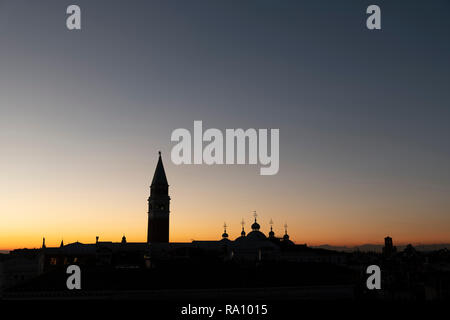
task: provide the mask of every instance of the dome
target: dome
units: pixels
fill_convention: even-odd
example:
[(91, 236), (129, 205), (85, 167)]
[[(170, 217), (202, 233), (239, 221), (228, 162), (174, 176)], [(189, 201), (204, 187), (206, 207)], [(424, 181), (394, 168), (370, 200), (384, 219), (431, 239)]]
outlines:
[(252, 230), (255, 231), (259, 231), (260, 227), (260, 225), (256, 222), (256, 218), (255, 221), (251, 226)]
[(235, 241), (240, 241), (245, 239), (246, 237), (246, 233), (244, 229), (244, 227), (242, 227), (241, 235), (237, 238), (236, 237)]
[(265, 240), (267, 239), (265, 235), (261, 232), (256, 230), (249, 233), (246, 238), (249, 240)]
[(225, 222), (223, 226), (224, 227), (224, 231), (222, 235), (222, 239), (227, 239), (229, 235), (228, 234), (226, 228), (227, 230), (227, 225)]
[(269, 238), (274, 238), (275, 236), (274, 232), (273, 231), (272, 225), (273, 223), (271, 218), (270, 223), (271, 225), (269, 234)]
[(287, 242), (290, 241), (288, 242), (292, 242), (289, 240), (289, 236), (287, 230), (287, 226), (288, 228), (287, 224), (284, 225), (285, 229), (285, 233), (283, 237), (283, 240)]

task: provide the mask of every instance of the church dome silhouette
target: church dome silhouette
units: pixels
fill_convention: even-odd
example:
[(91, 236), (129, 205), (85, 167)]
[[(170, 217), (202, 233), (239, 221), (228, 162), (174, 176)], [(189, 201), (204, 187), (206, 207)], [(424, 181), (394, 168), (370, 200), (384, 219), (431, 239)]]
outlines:
[(256, 222), (256, 218), (255, 221), (251, 226), (252, 230), (255, 231), (259, 231), (260, 227), (260, 225)]
[(241, 235), (234, 240), (236, 241), (240, 241), (245, 239), (246, 238), (246, 234), (244, 230), (242, 230), (241, 233)]
[(254, 212), (254, 222), (251, 226), (252, 230), (250, 233), (249, 232), (246, 238), (249, 240), (263, 240), (267, 239), (265, 235), (261, 232), (258, 230), (260, 230), (260, 226), (257, 222), (257, 215), (255, 210)]
[(240, 241), (244, 239), (245, 239), (246, 235), (246, 233), (244, 229), (245, 222), (243, 218), (241, 222), (242, 228), (242, 230), (240, 236), (235, 239), (235, 241)]
[(246, 239), (251, 240), (265, 240), (268, 238), (264, 235), (265, 234), (259, 231), (260, 230), (256, 230), (251, 232), (246, 236)]
[(227, 229), (227, 226), (225, 222), (224, 225), (224, 231), (222, 235), (222, 240), (223, 240), (227, 239), (228, 241), (228, 236), (229, 236), (226, 229)]

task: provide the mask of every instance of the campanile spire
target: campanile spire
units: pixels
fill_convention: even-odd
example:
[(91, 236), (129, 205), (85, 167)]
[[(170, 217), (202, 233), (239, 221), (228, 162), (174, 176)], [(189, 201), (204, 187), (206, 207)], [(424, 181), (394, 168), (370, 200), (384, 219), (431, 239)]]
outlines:
[(150, 196), (148, 199), (148, 235), (147, 242), (169, 242), (169, 213), (170, 197), (168, 191), (168, 187), (169, 187), (162, 160), (161, 152), (158, 151), (159, 157), (150, 188)]

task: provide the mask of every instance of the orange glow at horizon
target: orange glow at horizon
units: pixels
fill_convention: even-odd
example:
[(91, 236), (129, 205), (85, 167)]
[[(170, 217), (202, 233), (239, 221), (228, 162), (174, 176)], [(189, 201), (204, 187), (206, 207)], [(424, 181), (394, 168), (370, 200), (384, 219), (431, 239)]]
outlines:
[[(275, 236), (282, 236), (284, 232), (283, 224), (287, 223), (290, 239), (299, 244), (349, 246), (368, 244), (381, 244), (386, 235), (392, 236), (396, 245), (411, 243), (415, 244), (450, 243), (448, 209), (450, 205), (444, 194), (434, 191), (423, 196), (422, 190), (407, 190), (395, 193), (388, 187), (351, 185), (326, 179), (318, 172), (282, 173), (273, 177), (263, 177), (246, 167), (233, 167), (219, 168), (171, 165), (170, 159), (165, 159), (164, 163), (170, 186), (171, 205), (170, 222), (170, 242), (189, 242), (193, 240), (219, 240), (223, 231), (223, 223), (227, 222), (230, 239), (238, 237), (241, 231), (240, 221), (245, 218), (245, 232), (249, 232), (253, 220), (252, 211), (257, 210), (261, 231), (268, 235), (270, 218), (274, 221)], [(89, 159), (94, 169), (81, 175), (66, 167), (45, 177), (33, 176), (15, 177), (8, 186), (0, 190), (2, 201), (0, 205), (1, 222), (0, 227), (0, 250), (9, 250), (19, 248), (40, 248), (44, 236), (47, 246), (59, 246), (62, 239), (65, 244), (75, 242), (94, 243), (96, 235), (103, 241), (119, 242), (125, 233), (128, 242), (145, 242), (147, 234), (147, 199), (149, 195), (149, 185), (157, 159), (154, 154), (151, 163), (144, 163), (134, 156), (135, 167), (123, 170), (96, 163), (94, 158)]]
[[(145, 207), (139, 217), (126, 217), (125, 210), (108, 211), (112, 217), (108, 224), (104, 224), (97, 219), (92, 219), (90, 214), (86, 214), (82, 219), (64, 218), (57, 221), (52, 221), (53, 214), (48, 216), (40, 215), (40, 219), (26, 223), (20, 218), (15, 221), (16, 225), (9, 224), (9, 230), (2, 230), (0, 237), (0, 250), (9, 250), (21, 248), (41, 248), (42, 238), (45, 237), (47, 247), (58, 247), (62, 239), (66, 244), (78, 241), (84, 243), (95, 243), (95, 237), (99, 235), (100, 241), (107, 241), (120, 242), (122, 235), (126, 236), (128, 242), (145, 242), (147, 234), (146, 226), (147, 222)], [(399, 230), (393, 233), (375, 227), (370, 230), (358, 228), (357, 223), (327, 223), (323, 221), (305, 217), (303, 221), (293, 221), (289, 223), (288, 231), (291, 240), (298, 244), (306, 243), (311, 246), (323, 245), (325, 244), (339, 246), (356, 246), (366, 244), (382, 244), (384, 237), (388, 235), (394, 238), (394, 245), (411, 244), (432, 244), (449, 243), (448, 234), (445, 228), (434, 228), (435, 232), (427, 234), (425, 232), (408, 230)], [(230, 214), (227, 219), (220, 219), (220, 216), (227, 217), (225, 212), (217, 217), (210, 217), (207, 211), (190, 212), (185, 215), (181, 212), (172, 210), (170, 225), (170, 242), (190, 242), (194, 240), (220, 240), (223, 229), (223, 220), (227, 220), (227, 232), (231, 241), (240, 235), (241, 229), (240, 221), (238, 216), (230, 222)], [(261, 226), (261, 231), (267, 235), (270, 228), (269, 223), (270, 218), (264, 217), (259, 217), (258, 222)], [(283, 221), (274, 224), (275, 235), (280, 237), (284, 234)], [(245, 219), (245, 229), (247, 233), (251, 231), (250, 225), (254, 222), (250, 212)], [(185, 216), (197, 216), (194, 222)]]

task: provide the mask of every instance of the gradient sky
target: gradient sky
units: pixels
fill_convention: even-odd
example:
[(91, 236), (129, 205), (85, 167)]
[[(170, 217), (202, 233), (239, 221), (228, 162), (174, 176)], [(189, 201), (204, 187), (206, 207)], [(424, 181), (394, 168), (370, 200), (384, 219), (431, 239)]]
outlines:
[[(252, 221), (251, 211), (258, 210), (262, 231), (267, 232), (272, 217), (275, 231), (280, 236), (287, 221), (291, 237), (296, 243), (347, 245), (378, 243), (389, 233), (396, 243), (450, 243), (450, 33), (450, 1), (288, 1), (284, 0), (220, 1), (61, 1), (0, 1), (0, 249), (39, 247), (44, 235), (49, 246), (76, 241), (94, 242), (97, 235), (103, 240), (119, 241), (124, 233), (129, 241), (146, 241), (148, 188), (157, 162), (157, 150), (162, 150), (171, 196), (170, 241), (219, 239), (225, 220), (232, 239), (240, 233), (240, 220), (245, 217), (247, 232)], [(193, 129), (193, 120), (202, 120), (205, 128), (280, 128), (280, 172), (274, 176), (259, 176), (259, 166), (175, 166), (170, 162), (171, 132), (177, 128)], [(382, 9), (382, 31), (370, 31), (365, 28), (366, 6), (376, 3)], [(67, 31), (65, 24), (67, 5), (77, 3), (82, 9), (82, 31)]]

